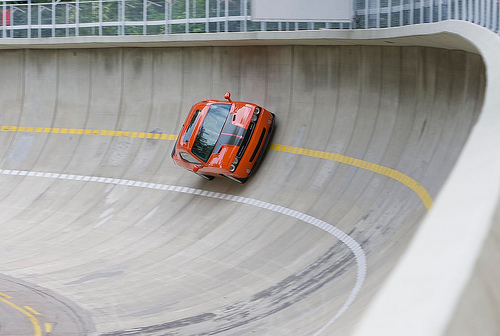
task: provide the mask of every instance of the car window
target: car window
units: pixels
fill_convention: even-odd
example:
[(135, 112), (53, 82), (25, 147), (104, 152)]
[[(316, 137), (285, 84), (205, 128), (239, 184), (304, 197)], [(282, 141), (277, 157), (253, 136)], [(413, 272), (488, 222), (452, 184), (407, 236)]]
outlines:
[(186, 152), (181, 152), (179, 153), (182, 159), (190, 163), (195, 164), (200, 164), (200, 162), (195, 158), (193, 156)]
[(193, 154), (204, 162), (206, 162), (210, 156), (213, 150), (223, 128), (231, 108), (231, 104), (212, 104), (210, 107), (203, 121), (201, 128), (197, 135), (191, 151)]
[(189, 138), (190, 139), (198, 118), (200, 114), (201, 110), (197, 109), (199, 110), (196, 110), (189, 124), (185, 134), (183, 138), (183, 142), (189, 142)]

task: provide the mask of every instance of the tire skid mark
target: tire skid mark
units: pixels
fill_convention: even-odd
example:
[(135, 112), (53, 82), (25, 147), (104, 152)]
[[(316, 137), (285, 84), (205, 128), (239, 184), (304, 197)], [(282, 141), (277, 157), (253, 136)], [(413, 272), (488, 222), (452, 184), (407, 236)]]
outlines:
[[(331, 318), (329, 322), (317, 332), (320, 333), (343, 314), (353, 302), (357, 296), (365, 280), (367, 264), (365, 254), (360, 244), (351, 237), (331, 224), (302, 212), (271, 203), (251, 198), (210, 191), (182, 186), (171, 185), (131, 180), (84, 175), (67, 174), (16, 170), (0, 169), (0, 175), (47, 178), (88, 182), (92, 182), (150, 189), (171, 192), (176, 192), (229, 201), (244, 204), (271, 211), (297, 219), (322, 230), (333, 236), (339, 240), (350, 249), (355, 259), (356, 263), (357, 272), (355, 284), (348, 297), (338, 312)], [(0, 300), (4, 300), (0, 296)]]

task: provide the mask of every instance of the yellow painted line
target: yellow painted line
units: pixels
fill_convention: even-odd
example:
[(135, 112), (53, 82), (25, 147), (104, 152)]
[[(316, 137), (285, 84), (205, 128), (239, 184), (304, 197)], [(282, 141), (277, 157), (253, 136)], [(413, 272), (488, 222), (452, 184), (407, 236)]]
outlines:
[(8, 299), (12, 298), (10, 295), (0, 292), (0, 296), (4, 297), (4, 298)]
[(0, 301), (5, 303), (9, 305), (23, 314), (29, 318), (34, 328), (34, 336), (41, 336), (42, 334), (42, 330), (40, 325), (38, 321), (34, 315), (28, 311), (16, 305), (8, 300), (3, 298), (4, 297), (0, 297)]
[(276, 144), (270, 144), (270, 150), (278, 151), (287, 153), (291, 153), (334, 161), (357, 167), (391, 178), (401, 183), (409, 188), (419, 196), (427, 210), (431, 208), (433, 201), (430, 195), (424, 187), (412, 178), (396, 170), (373, 163), (366, 161), (338, 154), (328, 152), (312, 150)]
[(47, 333), (51, 333), (53, 329), (52, 324), (50, 323), (45, 323), (45, 332)]
[(175, 134), (165, 134), (146, 132), (133, 132), (127, 131), (107, 130), (87, 129), (65, 128), (36, 127), (28, 127), (6, 126), (1, 126), (0, 131), (6, 132), (37, 133), (65, 134), (94, 135), (120, 137), (147, 138), (147, 139), (176, 140), (178, 136)]
[(29, 306), (24, 306), (25, 309), (29, 311), (33, 314), (35, 315), (39, 315), (41, 314), (34, 309)]
[[(428, 210), (432, 206), (433, 200), (425, 188), (413, 179), (406, 175), (396, 170), (373, 163), (339, 154), (328, 152), (296, 147), (277, 144), (270, 144), (270, 150), (323, 159), (337, 162), (368, 170), (395, 180), (406, 186), (416, 193)], [(125, 137), (168, 140), (176, 140), (178, 135), (172, 134), (163, 134), (147, 132), (137, 132), (109, 130), (84, 129), (64, 128), (21, 127), (12, 126), (1, 126), (1, 131), (8, 132), (49, 133), (97, 135), (104, 136)]]

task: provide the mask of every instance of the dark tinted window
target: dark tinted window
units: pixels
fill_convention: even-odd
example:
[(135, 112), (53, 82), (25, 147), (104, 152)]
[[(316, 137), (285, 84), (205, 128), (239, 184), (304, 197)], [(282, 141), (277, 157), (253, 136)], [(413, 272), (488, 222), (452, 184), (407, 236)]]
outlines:
[(185, 134), (183, 138), (183, 142), (189, 142), (189, 140), (191, 136), (194, 129), (194, 127), (196, 124), (196, 122), (200, 114), (201, 110), (196, 110), (189, 124)]
[(196, 137), (192, 150), (192, 153), (203, 161), (206, 162), (210, 156), (219, 137), (231, 108), (231, 104), (213, 104), (208, 111), (203, 122), (200, 130)]
[(180, 152), (180, 155), (182, 159), (190, 163), (195, 164), (200, 164), (200, 162), (195, 158), (188, 153), (186, 152)]

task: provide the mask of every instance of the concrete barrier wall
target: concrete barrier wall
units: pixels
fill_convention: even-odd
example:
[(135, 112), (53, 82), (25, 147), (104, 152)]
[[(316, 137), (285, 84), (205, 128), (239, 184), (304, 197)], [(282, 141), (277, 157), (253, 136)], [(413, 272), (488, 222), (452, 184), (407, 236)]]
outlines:
[(430, 213), (426, 218), (409, 248), (371, 307), (358, 332), (362, 335), (396, 335), (405, 330), (405, 334), (416, 335), (464, 335), (477, 334), (494, 335), (500, 332), (498, 321), (494, 316), (498, 316), (500, 305), (498, 291), (493, 284), (498, 282), (499, 276), (494, 264), (498, 259), (498, 228), (500, 224), (497, 216), (500, 185), (500, 172), (499, 148), (496, 144), (500, 141), (498, 130), (500, 119), (498, 111), (500, 100), (496, 92), (500, 77), (498, 58), (500, 54), (500, 40), (498, 35), (480, 27), (460, 22), (449, 22), (433, 26), (438, 30), (451, 31), (474, 44), (481, 55), (486, 66), (487, 80), (484, 104), (479, 118), (460, 157)]

